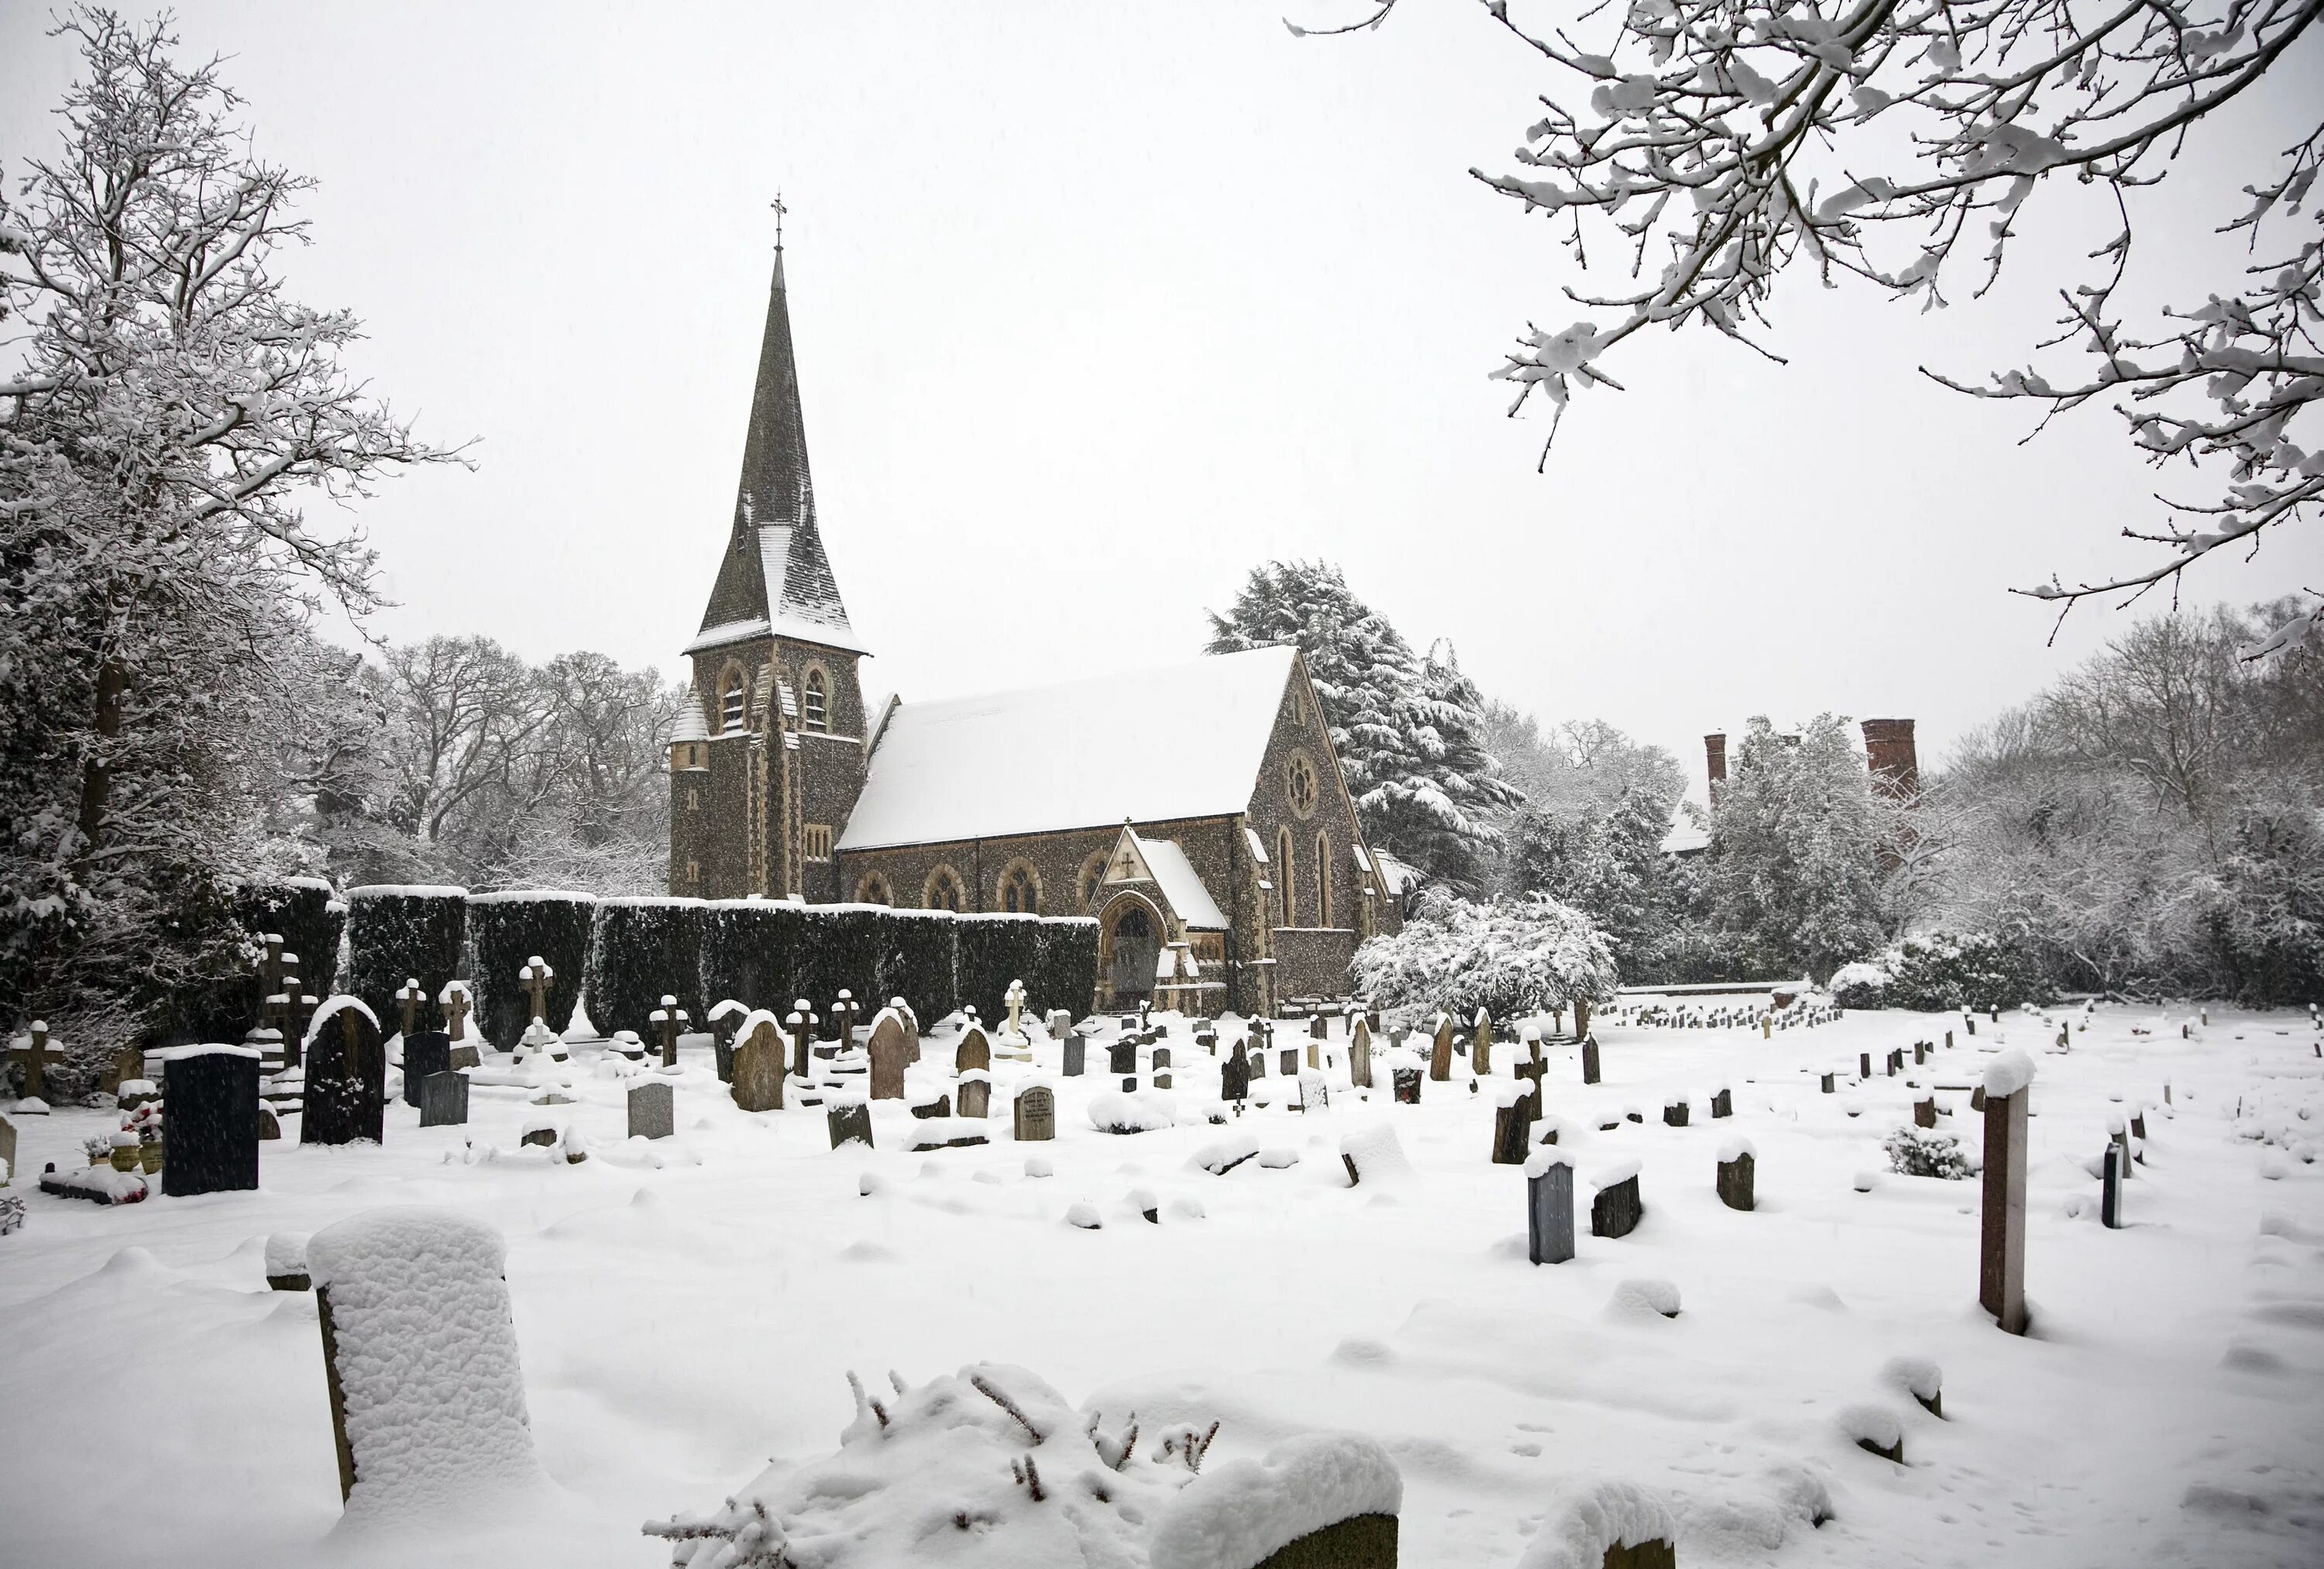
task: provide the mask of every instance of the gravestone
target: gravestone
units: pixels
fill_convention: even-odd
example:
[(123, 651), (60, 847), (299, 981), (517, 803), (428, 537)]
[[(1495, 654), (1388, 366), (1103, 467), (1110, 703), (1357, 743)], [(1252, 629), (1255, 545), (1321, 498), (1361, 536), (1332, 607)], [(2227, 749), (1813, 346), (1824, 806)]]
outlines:
[(1046, 1014), (1045, 1024), (1046, 1032), (1054, 1039), (1062, 1041), (1072, 1031), (1073, 1020), (1069, 1011), (1060, 1009), (1053, 1009)]
[(923, 1120), (932, 1120), (950, 1117), (952, 1113), (951, 1094), (946, 1092), (936, 1092), (931, 1095), (924, 1092), (921, 1098), (914, 1099), (908, 1097), (908, 1108), (912, 1117)]
[(18, 1173), (18, 1129), (5, 1115), (0, 1115), (0, 1182), (11, 1182)]
[(973, 1070), (989, 1071), (991, 1060), (989, 1038), (981, 1026), (972, 1022), (963, 1033), (955, 1051), (954, 1073), (961, 1074)]
[(201, 1046), (175, 1048), (157, 1055), (166, 1062), (167, 1136), (164, 1146), (161, 1191), (169, 1196), (185, 1196), (214, 1192), (256, 1189), (259, 1185), (259, 1054), (252, 1048), (229, 1046)]
[(1396, 1103), (1416, 1104), (1421, 1103), (1424, 1070), (1417, 1066), (1399, 1065), (1392, 1067), (1393, 1096)]
[(63, 1066), (67, 1056), (61, 1049), (50, 1044), (48, 1026), (44, 1020), (36, 1020), (32, 1022), (23, 1046), (12, 1046), (6, 1054), (6, 1059), (17, 1067), (21, 1098), (45, 1102), (48, 1089), (45, 1077), (47, 1068)]
[(2126, 1167), (2123, 1158), (2123, 1145), (2110, 1142), (2105, 1151), (2102, 1173), (2101, 1221), (2106, 1229), (2120, 1229), (2122, 1225), (2122, 1187)]
[(1249, 1059), (1251, 1078), (1265, 1078), (1268, 1075), (1267, 1059), (1264, 1048), (1252, 1048), (1250, 1053)]
[(420, 1124), (422, 1128), (466, 1124), (468, 1120), (469, 1082), (465, 1075), (449, 1069), (431, 1074), (422, 1081), (420, 1106)]
[(1316, 1039), (1311, 1038), (1305, 1047), (1305, 1067), (1309, 1070), (1320, 1070), (1323, 1065), (1322, 1051), (1321, 1046)]
[(1524, 1164), (1527, 1157), (1536, 1104), (1533, 1095), (1515, 1085), (1506, 1086), (1496, 1110), (1490, 1159), (1495, 1164)]
[(352, 999), (343, 999), (336, 1013), (322, 1020), (306, 1067), (301, 1144), (338, 1145), (360, 1140), (383, 1141), (384, 1053), (378, 1029), (366, 1010)]
[(414, 1032), (416, 1028), (416, 1011), (419, 1005), (426, 1000), (426, 994), (416, 977), (408, 977), (404, 984), (394, 994), (401, 1005), (400, 1033), (407, 1038)]
[(1595, 1084), (1600, 1082), (1600, 1062), (1599, 1047), (1593, 1037), (1584, 1038), (1582, 1053), (1582, 1080), (1585, 1084)]
[(1491, 1050), (1493, 1044), (1492, 1024), (1487, 1011), (1480, 1006), (1472, 1020), (1471, 1053), (1472, 1070), (1480, 1077), (1491, 1075)]
[(1045, 1085), (1035, 1084), (1019, 1091), (1014, 1101), (1013, 1136), (1018, 1141), (1050, 1141), (1056, 1137), (1054, 1092)]
[(1222, 1101), (1239, 1104), (1249, 1098), (1251, 1067), (1245, 1042), (1237, 1041), (1231, 1055), (1222, 1065), (1221, 1097)]
[(457, 981), (448, 982), (439, 996), (439, 1005), (443, 1009), (447, 1023), (447, 1034), (456, 1048), (466, 1040), (466, 1023), (473, 1007), (466, 984)]
[(957, 1114), (960, 1118), (982, 1120), (989, 1115), (991, 1087), (990, 1079), (977, 1073), (963, 1076), (957, 1087)]
[(1719, 1197), (1728, 1208), (1743, 1211), (1754, 1210), (1755, 1204), (1755, 1155), (1748, 1149), (1733, 1151), (1730, 1158), (1720, 1159), (1717, 1166), (1716, 1186)]
[(1835, 1073), (1827, 1071), (1820, 1075), (1820, 1085), (1821, 1093), (1828, 1094), (1835, 1093)]
[(1731, 1088), (1722, 1086), (1711, 1096), (1711, 1113), (1713, 1121), (1732, 1117)]
[[(1983, 1090), (1985, 1127), (1983, 1156), (1979, 1302), (2006, 1334), (2024, 1334), (2026, 1325), (2024, 1284), (2028, 1115), (2032, 1066), (2021, 1054), (2010, 1051), (1988, 1067)], [(2014, 1084), (2014, 1094), (1996, 1093)]]
[(1109, 1048), (1109, 1074), (1120, 1075), (1134, 1075), (1137, 1071), (1137, 1048), (1134, 1039), (1125, 1037), (1116, 1039)]
[(1621, 1179), (1599, 1187), (1593, 1201), (1591, 1234), (1597, 1237), (1619, 1238), (1632, 1232), (1642, 1218), (1643, 1209), (1637, 1173), (1633, 1169)]
[(1068, 1035), (1064, 1043), (1062, 1071), (1063, 1076), (1083, 1076), (1085, 1072), (1087, 1041), (1085, 1037), (1077, 1031)]
[(650, 1021), (658, 1027), (660, 1041), (662, 1065), (666, 1067), (677, 1066), (677, 1045), (678, 1033), (690, 1020), (687, 1011), (678, 1007), (674, 995), (663, 995), (661, 1005), (650, 1015)]
[(1691, 1105), (1683, 1099), (1666, 1102), (1663, 1110), (1663, 1119), (1666, 1126), (1681, 1128), (1688, 1126), (1691, 1114)]
[(1452, 1022), (1448, 1015), (1439, 1013), (1429, 1060), (1428, 1076), (1440, 1083), (1449, 1081), (1452, 1070), (1453, 1034)]
[(143, 1050), (134, 1046), (124, 1046), (110, 1057), (99, 1078), (98, 1088), (102, 1093), (117, 1094), (122, 1084), (145, 1077)]
[(1351, 1084), (1355, 1088), (1370, 1089), (1373, 1084), (1371, 1057), (1371, 1031), (1366, 1020), (1359, 1015), (1351, 1025), (1349, 1048)]
[(654, 1140), (670, 1137), (674, 1132), (674, 1092), (669, 1081), (659, 1079), (632, 1086), (627, 1093), (627, 1137)]
[(417, 1108), (420, 1103), (420, 1086), (428, 1076), (449, 1070), (451, 1045), (448, 1031), (420, 1031), (405, 1037), (402, 1068), (402, 1098), (407, 1104)]
[(761, 1018), (736, 1048), (731, 1094), (739, 1110), (754, 1112), (782, 1110), (785, 1072), (783, 1036), (771, 1019)]
[(1914, 1121), (1916, 1128), (1933, 1129), (1936, 1125), (1937, 1106), (1933, 1095), (1914, 1100), (1913, 1107)]
[(1299, 1109), (1304, 1112), (1328, 1109), (1329, 1094), (1327, 1082), (1320, 1072), (1308, 1072), (1299, 1075), (1298, 1081), (1301, 1096)]
[(1925, 1066), (1928, 1043), (1916, 1040), (1913, 1047), (1914, 1066)]
[(1540, 1151), (1526, 1165), (1528, 1212), (1528, 1257), (1533, 1264), (1555, 1264), (1570, 1260), (1574, 1255), (1573, 1168), (1564, 1157), (1552, 1151)]
[(870, 1060), (870, 1097), (875, 1100), (903, 1098), (907, 1040), (900, 1019), (891, 1011), (883, 1011), (872, 1027), (868, 1050)]
[(1308, 1034), (1311, 1040), (1321, 1042), (1328, 1039), (1328, 1021), (1326, 1016), (1319, 1012), (1310, 1016)]
[(1281, 1076), (1296, 1078), (1299, 1072), (1299, 1050), (1296, 1048), (1280, 1048), (1277, 1067)]
[(832, 1104), (825, 1112), (830, 1148), (835, 1149), (851, 1141), (860, 1142), (868, 1147), (873, 1147), (872, 1127), (868, 1103), (859, 1102)]
[(1171, 1050), (1166, 1047), (1155, 1047), (1151, 1055), (1154, 1088), (1167, 1089), (1174, 1087), (1171, 1071), (1173, 1061)]

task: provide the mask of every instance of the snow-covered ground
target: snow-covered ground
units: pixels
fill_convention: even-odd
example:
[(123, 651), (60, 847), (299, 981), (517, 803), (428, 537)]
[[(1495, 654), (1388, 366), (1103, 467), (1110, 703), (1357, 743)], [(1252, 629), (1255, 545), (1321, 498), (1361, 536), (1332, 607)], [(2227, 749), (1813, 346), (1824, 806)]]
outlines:
[[(42, 1163), (69, 1167), (114, 1114), (78, 1110), (21, 1120), (25, 1228), (0, 1240), (0, 1562), (58, 1568), (164, 1558), (174, 1569), (333, 1561), (652, 1566), (668, 1559), (640, 1523), (715, 1507), (770, 1463), (825, 1457), (856, 1412), (845, 1373), (920, 1381), (979, 1361), (1020, 1364), (1108, 1418), (1221, 1427), (1212, 1463), (1254, 1456), (1302, 1430), (1350, 1428), (1379, 1438), (1401, 1468), (1406, 1564), (1513, 1566), (1562, 1489), (1594, 1477), (1643, 1484), (1677, 1514), (1683, 1564), (2292, 1564), (2324, 1563), (2324, 1067), (2307, 1017), (2217, 1011), (2191, 1041), (2153, 1011), (2103, 1008), (2061, 1056), (2052, 1027), (2018, 1013), (1967, 1038), (1955, 1019), (1877, 1012), (1780, 1034), (1600, 1026), (1606, 1082), (1585, 1089), (1572, 1047), (1551, 1048), (1546, 1102), (1581, 1177), (1579, 1257), (1558, 1268), (1526, 1262), (1522, 1172), (1489, 1163), (1493, 1095), (1433, 1082), (1416, 1108), (1349, 1093), (1342, 1063), (1328, 1112), (1256, 1108), (1239, 1125), (1296, 1162), (1199, 1169), (1216, 1067), (1175, 1027), (1181, 1126), (1125, 1137), (1094, 1132), (1085, 1112), (1110, 1076), (1058, 1079), (1057, 1140), (1014, 1146), (1005, 1110), (1027, 1066), (995, 1059), (991, 1146), (908, 1153), (900, 1105), (877, 1107), (878, 1149), (828, 1149), (822, 1112), (738, 1112), (692, 1041), (672, 1140), (624, 1143), (621, 1088), (594, 1047), (576, 1048), (571, 1107), (594, 1154), (578, 1166), (519, 1142), (528, 1093), (478, 1084), (467, 1128), (424, 1130), (393, 1100), (384, 1148), (263, 1147), (263, 1190), (104, 1209), (31, 1191)], [(385, 1204), (448, 1205), (502, 1232), (535, 1444), (562, 1498), (495, 1530), (414, 1518), (343, 1531), (314, 1298), (265, 1288), (265, 1241)], [(1979, 1142), (1965, 1089), (2004, 1041), (2036, 1053), (2026, 1272), (2034, 1334), (2005, 1336), (1977, 1310), (1978, 1184), (1889, 1175), (1881, 1140), (1910, 1121), (1911, 1083), (1940, 1086), (1941, 1130)], [(2110, 1119), (2143, 1103), (2148, 1135), (2120, 1232), (2100, 1228), (2096, 1171)], [(1587, 1236), (1589, 1177), (1638, 1159), (1647, 1217), (1618, 1241)], [(1386, 1120), (1411, 1161), (1407, 1181), (1350, 1187), (1339, 1140)], [(1727, 1211), (1712, 1191), (1715, 1153), (1736, 1135), (1757, 1149), (1757, 1211)], [(1937, 1038), (1951, 1025), (1957, 1045), (1898, 1077), (1852, 1084), (1857, 1054)], [(1904, 1357), (1941, 1368), (1943, 1420), (1924, 1414), (1887, 1365)], [(1854, 1445), (1882, 1409), (1902, 1426), (1902, 1468)], [(1660, 1316), (1639, 1280), (1675, 1286), (1681, 1315)], [(1663, 1126), (1665, 1097), (1692, 1095), (1692, 1125)], [(1711, 1120), (1710, 1093), (1732, 1084), (1734, 1119)], [(1065, 1223), (1085, 1202), (1101, 1230)]]

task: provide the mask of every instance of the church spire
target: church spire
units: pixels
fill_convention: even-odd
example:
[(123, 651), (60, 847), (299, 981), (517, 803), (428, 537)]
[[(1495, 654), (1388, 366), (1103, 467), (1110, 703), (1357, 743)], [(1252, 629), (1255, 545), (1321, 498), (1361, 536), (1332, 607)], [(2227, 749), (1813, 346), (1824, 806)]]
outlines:
[(814, 529), (815, 514), (803, 418), (787, 300), (782, 247), (779, 232), (767, 313), (737, 495), (734, 522), (735, 529), (779, 524)]

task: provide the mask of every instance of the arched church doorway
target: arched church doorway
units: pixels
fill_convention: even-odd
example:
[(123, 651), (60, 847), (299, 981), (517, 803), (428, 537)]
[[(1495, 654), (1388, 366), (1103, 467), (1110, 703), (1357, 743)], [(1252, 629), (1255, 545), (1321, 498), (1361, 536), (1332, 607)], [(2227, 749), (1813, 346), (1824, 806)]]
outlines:
[(1107, 974), (1114, 1007), (1128, 1008), (1150, 996), (1155, 985), (1156, 971), (1162, 946), (1160, 924), (1142, 901), (1126, 898), (1118, 903), (1109, 923), (1111, 956)]

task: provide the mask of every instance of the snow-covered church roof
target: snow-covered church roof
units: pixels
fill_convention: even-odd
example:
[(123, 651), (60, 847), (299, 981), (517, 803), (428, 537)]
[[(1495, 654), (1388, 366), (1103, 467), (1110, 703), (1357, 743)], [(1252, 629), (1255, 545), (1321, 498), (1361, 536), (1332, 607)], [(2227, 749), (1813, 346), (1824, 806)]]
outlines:
[(1093, 678), (1039, 688), (896, 706), (872, 756), (864, 786), (837, 848), (857, 850), (1236, 814), (1248, 808), (1296, 655), (1285, 647), (1208, 657), (1153, 670)]

